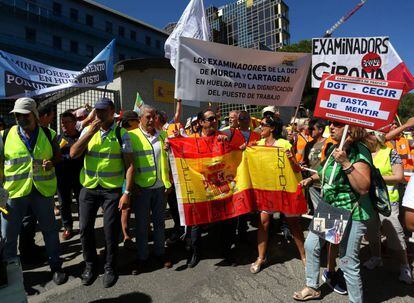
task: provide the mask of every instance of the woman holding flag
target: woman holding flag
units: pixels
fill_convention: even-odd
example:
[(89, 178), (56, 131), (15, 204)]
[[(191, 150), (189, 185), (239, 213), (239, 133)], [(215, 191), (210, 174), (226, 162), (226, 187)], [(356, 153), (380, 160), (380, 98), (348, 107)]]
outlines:
[[(257, 145), (282, 148), (284, 149), (292, 167), (296, 172), (300, 172), (301, 169), (294, 156), (292, 149), (292, 145), (286, 140), (282, 138), (283, 123), (280, 119), (272, 115), (267, 115), (262, 121), (260, 126), (262, 139), (258, 141)], [(266, 256), (268, 241), (268, 234), (270, 219), (272, 213), (267, 211), (260, 211), (260, 219), (258, 223), (258, 234), (257, 232), (258, 250), (259, 256), (255, 262), (251, 264), (250, 272), (256, 274), (261, 270), (262, 266), (268, 262)], [(298, 215), (286, 215), (286, 220), (291, 231), (300, 254), (301, 259), (305, 264), (304, 236), (301, 228)]]

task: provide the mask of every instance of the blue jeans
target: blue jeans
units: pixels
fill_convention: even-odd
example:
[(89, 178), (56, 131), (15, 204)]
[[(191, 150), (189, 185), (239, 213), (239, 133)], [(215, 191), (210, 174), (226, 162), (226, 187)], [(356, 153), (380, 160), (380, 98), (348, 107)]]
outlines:
[(49, 258), (49, 263), (52, 270), (60, 269), (62, 263), (60, 257), (60, 247), (58, 231), (58, 225), (54, 213), (54, 202), (53, 197), (45, 197), (39, 193), (35, 188), (29, 195), (22, 197), (8, 200), (7, 207), (9, 214), (7, 215), (2, 214), (1, 229), (5, 244), (4, 249), (4, 256), (7, 261), (17, 257), (17, 240), (24, 216), (25, 216), (29, 207), (30, 207), (38, 221), (40, 229), (43, 235), (47, 253)]
[[(349, 302), (355, 303), (363, 302), (363, 293), (362, 282), (360, 274), (360, 264), (359, 255), (361, 240), (366, 231), (366, 221), (355, 221), (351, 220), (342, 240), (339, 245), (339, 266), (344, 273), (349, 297)], [(320, 252), (325, 242), (326, 241), (310, 231), (305, 242), (306, 260), (306, 286), (316, 289), (319, 288), (320, 262)]]
[(153, 240), (154, 238), (154, 254), (157, 256), (163, 256), (165, 253), (165, 209), (166, 205), (165, 188), (152, 189), (140, 189), (137, 199), (138, 200), (133, 202), (136, 224), (136, 236), (138, 260), (143, 261), (147, 260), (149, 255), (148, 248), (148, 230), (150, 211), (154, 229)]

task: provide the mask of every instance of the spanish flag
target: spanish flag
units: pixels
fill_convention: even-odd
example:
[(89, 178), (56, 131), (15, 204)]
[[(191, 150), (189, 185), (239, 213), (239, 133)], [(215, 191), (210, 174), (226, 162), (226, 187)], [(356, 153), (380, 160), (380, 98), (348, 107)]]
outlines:
[(299, 183), (301, 179), (300, 174), (294, 172), (284, 150), (280, 148), (260, 146), (249, 147), (244, 151), (239, 150), (240, 142), (221, 142), (217, 136), (203, 138), (173, 138), (169, 140), (171, 148), (170, 159), (180, 215), (181, 224), (187, 226), (210, 223), (227, 219), (251, 212), (260, 211), (274, 211), (299, 215), (307, 212), (307, 204)]

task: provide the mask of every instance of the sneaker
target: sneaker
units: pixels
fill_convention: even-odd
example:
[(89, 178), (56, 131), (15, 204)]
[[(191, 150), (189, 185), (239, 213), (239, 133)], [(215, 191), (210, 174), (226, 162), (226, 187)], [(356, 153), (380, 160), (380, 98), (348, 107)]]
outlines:
[(327, 283), (329, 287), (330, 286), (333, 290), (333, 287), (329, 284), (331, 284), (331, 281), (335, 273), (336, 272), (329, 271), (328, 269), (324, 269), (323, 273), (321, 279), (322, 277), (323, 282)]
[(343, 276), (343, 273), (341, 269), (339, 269), (335, 272), (329, 271), (326, 268), (323, 272), (322, 276), (322, 280), (335, 292), (342, 295), (346, 295), (347, 293), (347, 289), (345, 280)]
[(409, 267), (401, 267), (400, 271), (399, 280), (409, 285), (411, 285), (413, 282), (411, 270)]
[(335, 277), (336, 275), (336, 282), (333, 288), (334, 292), (335, 292), (341, 295), (347, 295), (347, 289), (346, 282), (344, 276), (344, 275), (341, 269), (338, 269), (336, 272)]
[(381, 267), (383, 266), (383, 262), (381, 258), (379, 257), (375, 257), (373, 256), (367, 261), (363, 263), (363, 266), (368, 269), (371, 270), (375, 269), (377, 267)]

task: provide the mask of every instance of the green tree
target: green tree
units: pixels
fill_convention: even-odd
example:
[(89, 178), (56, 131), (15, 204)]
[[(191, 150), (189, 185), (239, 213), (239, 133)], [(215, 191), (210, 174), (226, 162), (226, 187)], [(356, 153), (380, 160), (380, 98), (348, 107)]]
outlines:
[(398, 114), (402, 123), (404, 123), (408, 118), (413, 117), (414, 117), (414, 93), (408, 93), (401, 99), (400, 104), (398, 110)]
[[(318, 91), (319, 90), (311, 87), (311, 70), (309, 70), (302, 97), (302, 103), (301, 103), (304, 107), (313, 111), (315, 107), (316, 100)], [(312, 49), (312, 40), (302, 40), (297, 43), (289, 45), (277, 50), (279, 52), (292, 52), (311, 53)]]

